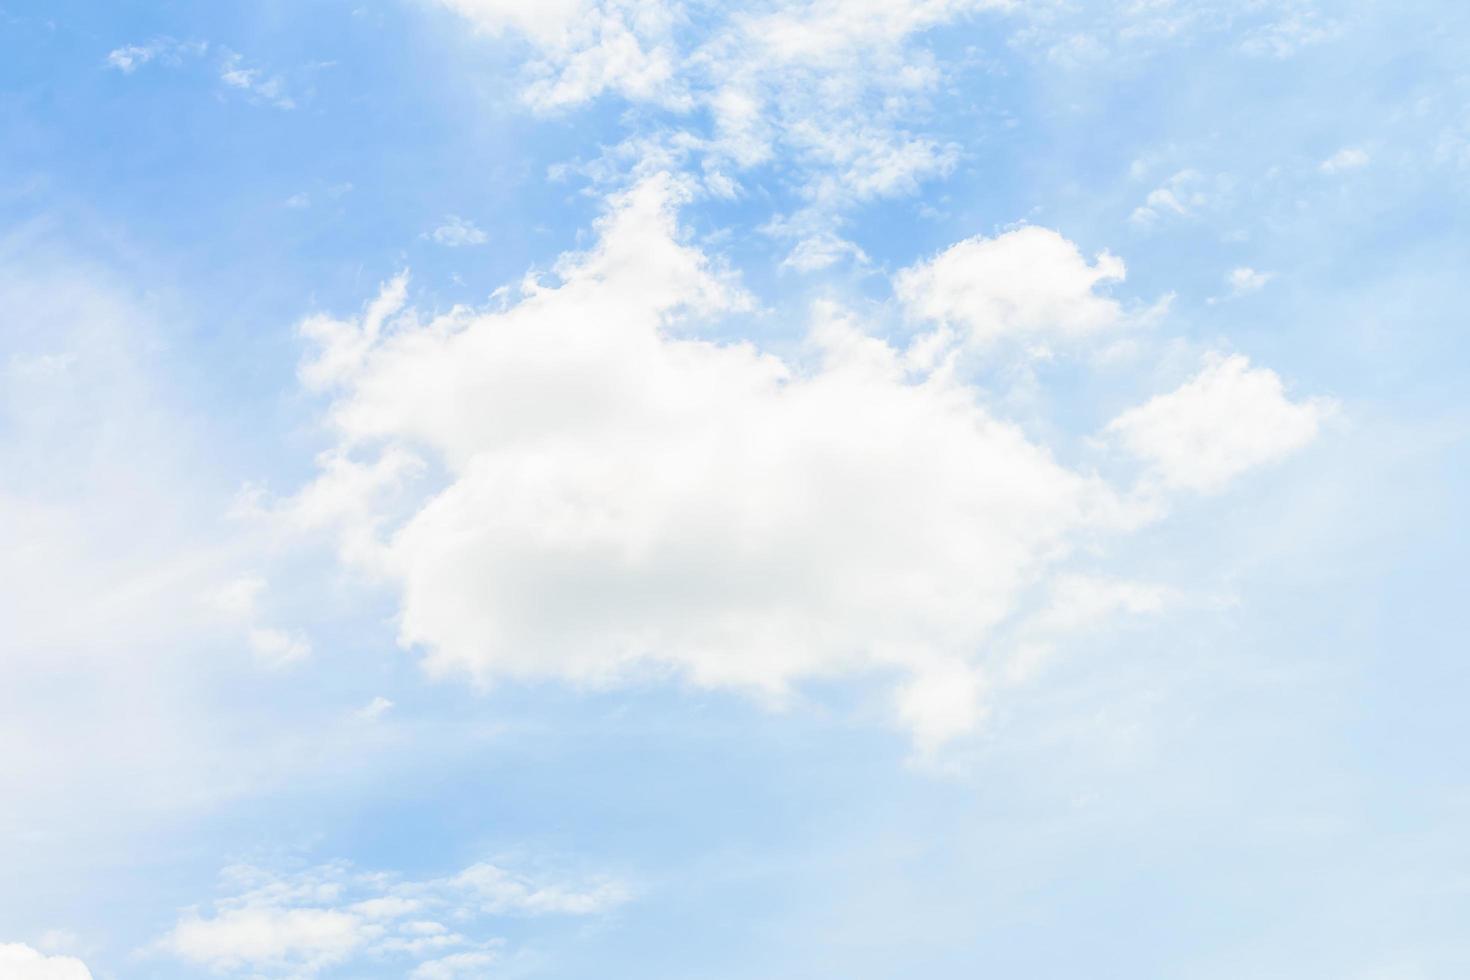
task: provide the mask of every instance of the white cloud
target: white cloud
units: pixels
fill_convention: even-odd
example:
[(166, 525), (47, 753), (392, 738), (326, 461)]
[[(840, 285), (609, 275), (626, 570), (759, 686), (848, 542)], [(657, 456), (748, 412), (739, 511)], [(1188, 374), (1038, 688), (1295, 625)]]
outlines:
[(506, 914), (516, 912), (536, 914), (590, 915), (607, 911), (626, 901), (628, 896), (627, 887), (617, 881), (606, 881), (594, 884), (582, 883), (571, 885), (555, 882), (544, 882), (490, 863), (480, 863), (466, 869), (447, 882), (471, 900), (475, 906), (490, 914)]
[(678, 6), (660, 0), (440, 0), (480, 28), (493, 33), (515, 31), (536, 47), (540, 58), (529, 67), (533, 78), (523, 94), (530, 104), (541, 109), (554, 109), (587, 101), (612, 91), (634, 100), (682, 104), (675, 78), (679, 58), (672, 32), (680, 13)]
[[(706, 19), (696, 43), (688, 40), (686, 8), (663, 0), (576, 0), (544, 4), (522, 0), (440, 0), (486, 30), (523, 36), (535, 50), (525, 97), (535, 109), (561, 109), (612, 91), (631, 101), (657, 104), (678, 112), (670, 129), (635, 135), (607, 152), (619, 165), (586, 164), (587, 170), (620, 182), (628, 176), (627, 156), (638, 158), (631, 169), (638, 174), (688, 165), (715, 195), (730, 196), (738, 191), (732, 174), (778, 160), (807, 202), (794, 217), (809, 224), (799, 237), (835, 236), (834, 214), (859, 202), (912, 193), (924, 182), (949, 174), (959, 161), (958, 147), (914, 130), (928, 117), (927, 97), (945, 78), (916, 38), (927, 29), (980, 11), (1011, 9), (1009, 0), (792, 0), (698, 11)], [(808, 249), (796, 262), (817, 254)]]
[(1149, 464), (1154, 477), (1167, 487), (1206, 492), (1219, 490), (1232, 478), (1251, 468), (1279, 460), (1313, 440), (1323, 420), (1334, 410), (1331, 402), (1319, 398), (1295, 403), (1286, 398), (1280, 378), (1267, 368), (1251, 368), (1245, 356), (1212, 356), (1198, 375), (1172, 392), (1157, 396), (1111, 421), (1106, 430), (1127, 451)]
[(869, 262), (866, 253), (855, 244), (830, 233), (820, 233), (800, 239), (782, 263), (782, 267), (792, 268), (801, 272), (810, 272), (828, 268), (847, 256), (861, 265)]
[(1370, 157), (1362, 148), (1346, 147), (1339, 150), (1320, 164), (1319, 169), (1322, 173), (1330, 175), (1364, 168), (1370, 163)]
[[(946, 679), (970, 675), (993, 627), (1011, 611), (1016, 596), (1083, 534), (1114, 527), (1119, 501), (1101, 481), (1063, 466), (1014, 427), (984, 411), (974, 390), (943, 373), (911, 376), (906, 352), (866, 334), (836, 307), (818, 306), (807, 342), (810, 364), (788, 363), (743, 344), (717, 344), (679, 336), (681, 313), (728, 307), (735, 296), (700, 252), (679, 243), (674, 215), (678, 183), (658, 177), (621, 196), (601, 223), (599, 245), (558, 265), (561, 286), (528, 285), (524, 300), (501, 312), (459, 312), (424, 324), (396, 310), (405, 295), (399, 279), (360, 321), (309, 320), (302, 329), (318, 346), (302, 377), (335, 393), (328, 416), (340, 437), (317, 482), (287, 504), (283, 518), (342, 528), (350, 560), (397, 585), (401, 599), (400, 638), (425, 651), (428, 669), (478, 679), (550, 676), (595, 683), (672, 668), (693, 682), (781, 693), (800, 678), (874, 668), (896, 669), (913, 677), (899, 710), (919, 730), (954, 735), (979, 718), (979, 683), (952, 689), (968, 706), (935, 700)], [(1091, 295), (1092, 284), (1122, 275), (1121, 262), (1106, 256), (1091, 266), (1056, 233), (1025, 229), (995, 243), (977, 240), (909, 283), (974, 275), (976, 266), (996, 296), (962, 292), (935, 312), (992, 333), (991, 310), (1011, 329), (1084, 333), (1116, 321), (1116, 304)], [(415, 457), (443, 468), (444, 483), (420, 490), (396, 475), (384, 483), (347, 473), (410, 473)], [(1038, 256), (1050, 264), (1019, 285), (1004, 278)]]
[(1231, 289), (1232, 295), (1242, 295), (1259, 291), (1274, 277), (1273, 273), (1259, 271), (1248, 267), (1239, 267), (1234, 269), (1227, 275), (1226, 280)]
[(184, 912), (172, 930), (156, 944), (158, 949), (188, 962), (220, 972), (257, 977), (263, 970), (304, 979), (362, 957), (418, 960), (427, 977), (456, 976), (486, 961), (500, 942), (493, 938), (472, 939), (425, 916), (431, 912), (454, 920), (462, 929), (482, 930), (504, 915), (593, 915), (608, 911), (628, 900), (628, 888), (614, 881), (565, 882), (514, 872), (489, 864), (477, 864), (451, 877), (406, 882), (384, 874), (359, 872), (340, 862), (293, 874), (278, 874), (245, 865), (226, 869), (224, 877), (237, 893), (217, 902), (208, 915), (195, 908)]
[(142, 45), (125, 45), (110, 51), (105, 60), (106, 66), (129, 75), (140, 67), (156, 60), (162, 63), (177, 66), (186, 57), (201, 57), (208, 49), (207, 43), (201, 41), (181, 42), (168, 38), (159, 38)]
[(356, 713), (359, 718), (370, 721), (381, 717), (394, 707), (394, 702), (382, 696), (376, 696), (370, 702), (359, 709)]
[(1110, 4), (1082, 4), (1053, 0), (1032, 0), (1015, 8), (1021, 24), (1011, 37), (1011, 44), (1036, 50), (1052, 64), (1067, 69), (1084, 69), (1103, 62), (1117, 63), (1155, 51), (1166, 45), (1181, 46), (1213, 33), (1237, 36), (1240, 50), (1248, 55), (1286, 58), (1309, 46), (1323, 42), (1337, 35), (1338, 25), (1319, 16), (1314, 0), (1273, 0), (1269, 3), (1237, 0), (1139, 0)]
[(153, 47), (129, 45), (112, 50), (108, 55), (106, 60), (108, 65), (121, 71), (127, 75), (140, 66), (152, 60), (156, 53)]
[(930, 755), (947, 742), (972, 730), (985, 713), (987, 686), (983, 671), (960, 660), (949, 660), (932, 666), (901, 684), (896, 693), (898, 717), (912, 734), (915, 746), (922, 755)]
[(1053, 230), (1027, 226), (993, 238), (975, 237), (958, 243), (931, 259), (901, 271), (896, 280), (896, 293), (912, 316), (958, 329), (971, 342), (983, 346), (1005, 338), (1075, 340), (1118, 326), (1124, 318), (1118, 302), (1096, 291), (1099, 286), (1125, 279), (1125, 266), (1121, 260), (1104, 251), (1090, 265), (1075, 245)]
[(267, 592), (267, 581), (255, 574), (244, 574), (208, 591), (204, 597), (204, 604), (223, 619), (237, 624), (257, 661), (265, 667), (278, 669), (305, 659), (312, 652), (309, 640), (303, 634), (261, 624), (261, 599)]
[(411, 975), (411, 980), (462, 980), (462, 978), (478, 978), (486, 975), (486, 971), (495, 966), (500, 958), (494, 953), (481, 951), (456, 953), (436, 960), (427, 961), (418, 965)]
[(227, 86), (245, 93), (252, 101), (265, 103), (284, 110), (296, 109), (296, 102), (287, 90), (286, 83), (281, 75), (267, 73), (264, 69), (245, 67), (241, 55), (227, 51), (220, 67), (219, 79)]
[(233, 970), (243, 967), (288, 966), (301, 975), (309, 975), (344, 960), (381, 933), (379, 928), (364, 918), (333, 909), (303, 908), (246, 907), (230, 909), (208, 920), (191, 914), (176, 924), (166, 943), (167, 949), (179, 957), (218, 970)]
[(82, 961), (68, 956), (46, 956), (24, 944), (10, 943), (0, 943), (0, 976), (7, 980), (92, 980), (92, 975)]
[(512, 29), (522, 32), (535, 42), (550, 47), (568, 43), (568, 38), (579, 20), (586, 16), (589, 10), (598, 5), (592, 0), (441, 0), (444, 4), (470, 19), (480, 28), (495, 32)]
[[(289, 92), (284, 78), (260, 68), (246, 66), (241, 55), (224, 49), (218, 69), (218, 78), (227, 87), (245, 93), (250, 100), (284, 109), (295, 109), (296, 102)], [(130, 75), (140, 67), (153, 62), (178, 67), (188, 58), (201, 58), (209, 51), (209, 44), (201, 41), (180, 42), (169, 38), (159, 38), (142, 45), (126, 45), (110, 51), (105, 60), (106, 66)], [(297, 195), (291, 200), (304, 199), (306, 195)]]
[(1326, 42), (1338, 35), (1340, 28), (1336, 23), (1323, 20), (1316, 11), (1301, 2), (1285, 4), (1286, 9), (1282, 15), (1249, 32), (1241, 43), (1241, 50), (1248, 54), (1282, 59), (1290, 57), (1302, 49)]
[(1209, 202), (1209, 198), (1203, 189), (1205, 180), (1197, 171), (1186, 169), (1173, 174), (1165, 183), (1151, 191), (1147, 196), (1144, 204), (1136, 208), (1130, 216), (1130, 222), (1136, 225), (1145, 226), (1151, 225), (1162, 216), (1191, 217), (1200, 208)]
[(488, 235), (468, 220), (456, 215), (449, 215), (441, 225), (428, 234), (436, 243), (449, 247), (457, 247), (479, 245), (488, 241)]
[(1227, 280), (1235, 293), (1253, 292), (1260, 289), (1273, 278), (1273, 274), (1259, 271), (1246, 267), (1238, 267), (1229, 273)]

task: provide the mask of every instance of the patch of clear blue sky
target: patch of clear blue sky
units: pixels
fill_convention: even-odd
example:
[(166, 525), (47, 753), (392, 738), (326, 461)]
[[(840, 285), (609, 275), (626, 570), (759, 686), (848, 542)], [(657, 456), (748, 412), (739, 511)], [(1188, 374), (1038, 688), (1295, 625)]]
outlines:
[[(963, 148), (956, 171), (918, 195), (859, 207), (848, 230), (881, 268), (895, 269), (961, 238), (1029, 219), (1129, 262), (1128, 298), (1177, 293), (1170, 329), (1247, 352), (1300, 387), (1342, 398), (1347, 421), (1292, 478), (1266, 476), (1245, 493), (1189, 505), (1176, 521), (1130, 542), (1125, 560), (1142, 577), (1194, 576), (1239, 595), (1238, 609), (1176, 615), (1088, 642), (1042, 693), (1005, 708), (961, 777), (915, 771), (860, 684), (823, 694), (821, 709), (774, 714), (741, 699), (658, 687), (614, 695), (509, 686), (484, 697), (420, 680), (410, 657), (394, 648), (383, 597), (328, 603), (314, 634), (319, 662), (290, 680), (239, 681), (210, 693), (222, 713), (258, 697), (288, 726), (325, 699), (343, 707), (389, 691), (414, 734), (339, 777), (88, 840), (67, 860), (0, 885), (0, 941), (63, 924), (89, 939), (98, 977), (190, 976), (163, 959), (128, 954), (169, 928), (179, 907), (205, 900), (226, 860), (283, 851), (426, 875), (515, 847), (575, 854), (640, 879), (646, 894), (603, 926), (535, 927), (560, 977), (1454, 977), (1470, 969), (1464, 826), (1470, 815), (1462, 626), (1470, 483), (1465, 456), (1467, 171), (1463, 5), (1345, 4), (1341, 36), (1282, 59), (1248, 57), (1223, 33), (1067, 68), (1015, 48), (984, 18), (935, 39), (941, 51), (978, 44), (1000, 71), (962, 70), (963, 93), (928, 128)], [(472, 302), (582, 242), (597, 207), (577, 180), (547, 181), (546, 169), (624, 134), (616, 101), (536, 119), (517, 104), (517, 52), (420, 3), (4, 3), (0, 23), (0, 223), (114, 271), (165, 323), (158, 369), (216, 447), (222, 482), (258, 479), (289, 489), (311, 465), (310, 407), (294, 392), (295, 322), (310, 310), (353, 311), (393, 272), (411, 267), (419, 303)], [(863, 273), (822, 285), (776, 268), (760, 207), (702, 204), (689, 215), (694, 227), (734, 226), (730, 251), (763, 301), (790, 311), (822, 289), (882, 300), (883, 280)], [(209, 54), (123, 73), (104, 67), (109, 50), (162, 38), (209, 41)], [(1192, 214), (1129, 222), (1150, 191), (1190, 169), (1212, 190)], [(221, 49), (283, 82), (295, 109), (259, 103), (219, 81)], [(448, 250), (422, 237), (453, 213), (486, 231), (486, 245)], [(1077, 418), (1102, 418), (1147, 392), (1091, 391), (1077, 378)], [(1226, 300), (1225, 274), (1244, 265), (1276, 276), (1258, 293)], [(1346, 146), (1365, 150), (1368, 167), (1328, 176), (1319, 164)], [(304, 559), (297, 573), (313, 596), (333, 573)]]

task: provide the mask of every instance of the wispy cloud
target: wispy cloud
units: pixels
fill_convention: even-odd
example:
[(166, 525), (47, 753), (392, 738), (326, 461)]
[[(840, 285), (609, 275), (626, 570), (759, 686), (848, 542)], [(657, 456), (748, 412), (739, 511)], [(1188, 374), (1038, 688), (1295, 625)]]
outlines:
[(459, 247), (479, 245), (488, 241), (488, 235), (469, 220), (456, 215), (448, 215), (442, 224), (425, 234), (436, 243), (448, 247)]
[(220, 65), (219, 78), (226, 86), (243, 92), (252, 100), (286, 110), (295, 109), (297, 104), (288, 91), (284, 78), (278, 74), (273, 74), (261, 68), (246, 66), (241, 55), (228, 51)]
[(173, 66), (181, 64), (185, 58), (201, 57), (207, 53), (209, 45), (203, 41), (179, 41), (162, 36), (144, 44), (125, 45), (109, 52), (105, 60), (106, 66), (126, 74), (131, 74), (139, 68), (154, 61)]
[[(247, 64), (241, 54), (218, 48), (221, 52), (217, 73), (218, 80), (227, 88), (244, 94), (250, 101), (283, 109), (297, 108), (296, 99), (290, 94), (284, 76)], [(179, 41), (162, 36), (144, 44), (125, 45), (114, 49), (107, 54), (104, 63), (107, 67), (125, 74), (132, 74), (151, 62), (177, 68), (190, 60), (202, 59), (212, 48), (206, 41)]]
[(415, 977), (459, 977), (465, 970), (490, 964), (505, 941), (487, 933), (502, 916), (589, 916), (604, 913), (628, 901), (632, 893), (624, 883), (604, 877), (574, 879), (512, 870), (498, 864), (478, 863), (447, 877), (407, 881), (388, 874), (360, 871), (342, 861), (288, 874), (250, 866), (227, 867), (221, 877), (233, 894), (213, 902), (208, 912), (197, 907), (183, 911), (174, 927), (153, 946), (154, 950), (228, 976), (286, 975), (305, 979), (364, 957), (376, 963), (386, 960), (416, 965)]
[(1242, 266), (1231, 270), (1224, 278), (1230, 292), (1222, 296), (1210, 297), (1206, 302), (1211, 305), (1260, 291), (1275, 277), (1274, 273), (1265, 272)]
[(1319, 169), (1322, 173), (1330, 175), (1365, 168), (1370, 162), (1369, 154), (1363, 149), (1356, 147), (1345, 147), (1326, 159), (1319, 165)]

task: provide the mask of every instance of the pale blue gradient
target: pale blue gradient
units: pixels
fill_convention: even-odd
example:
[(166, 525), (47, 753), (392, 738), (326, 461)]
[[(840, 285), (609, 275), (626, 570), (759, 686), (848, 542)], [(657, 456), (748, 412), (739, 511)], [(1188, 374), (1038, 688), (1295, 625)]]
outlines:
[[(59, 929), (98, 979), (198, 977), (202, 970), (154, 948), (185, 908), (210, 904), (221, 867), (244, 860), (285, 870), (339, 860), (412, 879), (448, 874), (484, 858), (529, 856), (630, 881), (635, 897), (602, 917), (504, 917), (493, 930), (519, 952), (502, 973), (567, 978), (1106, 978), (1448, 980), (1470, 975), (1470, 670), (1465, 657), (1470, 445), (1470, 236), (1470, 8), (1360, 1), (1321, 6), (1331, 35), (1282, 57), (1241, 51), (1247, 25), (1130, 41), (1083, 59), (1051, 57), (1006, 15), (978, 14), (932, 32), (924, 44), (957, 67), (920, 130), (959, 148), (955, 169), (911, 194), (854, 205), (841, 230), (872, 259), (808, 275), (780, 267), (786, 248), (759, 229), (796, 201), (793, 164), (779, 159), (745, 175), (742, 201), (695, 200), (683, 218), (761, 302), (717, 329), (781, 349), (815, 296), (882, 307), (890, 274), (963, 238), (1030, 221), (1128, 262), (1117, 297), (1143, 307), (1172, 292), (1169, 335), (1245, 353), (1305, 392), (1337, 398), (1340, 413), (1307, 451), (1120, 543), (1108, 568), (1127, 577), (1178, 584), (1197, 600), (1078, 639), (941, 766), (917, 761), (872, 678), (810, 685), (783, 709), (670, 680), (610, 691), (506, 682), (486, 691), (428, 678), (395, 642), (393, 594), (345, 572), (322, 544), (272, 544), (272, 616), (310, 634), (313, 656), (290, 672), (263, 672), (223, 633), (171, 651), (154, 698), (120, 704), (107, 669), (70, 662), (7, 668), (0, 712), (49, 721), (1, 731), (0, 753), (52, 772), (0, 788), (0, 941), (36, 944)], [(589, 241), (598, 187), (552, 169), (680, 117), (612, 97), (542, 116), (520, 102), (522, 43), (478, 34), (432, 2), (0, 2), (0, 363), (72, 349), (104, 306), (128, 311), (112, 351), (83, 340), (75, 386), (0, 399), (0, 494), (76, 502), (77, 529), (104, 556), (257, 547), (228, 515), (243, 485), (289, 494), (311, 479), (321, 405), (296, 384), (304, 315), (355, 312), (401, 269), (421, 310), (476, 302)], [(1035, 368), (1055, 394), (1058, 452), (1081, 455), (1100, 424), (1161, 388), (1159, 379), (1091, 373), (1062, 358)], [(144, 749), (84, 765), (114, 723), (154, 712), (195, 763), (160, 763)], [(1151, 191), (1188, 169), (1213, 189), (1190, 214), (1130, 221)], [(219, 81), (221, 50), (282, 79), (294, 109), (255, 100)], [(110, 50), (165, 37), (210, 48), (123, 72), (106, 66)], [(428, 236), (451, 214), (484, 229), (485, 244), (448, 249)], [(323, 977), (403, 977), (404, 961), (357, 959)], [(1060, 37), (1104, 30), (1106, 4), (1053, 20)], [(1240, 266), (1273, 274), (1259, 291), (1232, 297), (1225, 277)], [(1367, 165), (1327, 174), (1321, 164), (1345, 148), (1362, 148)], [(378, 725), (358, 724), (352, 713), (379, 695), (395, 703)], [(118, 669), (147, 690), (149, 660)]]

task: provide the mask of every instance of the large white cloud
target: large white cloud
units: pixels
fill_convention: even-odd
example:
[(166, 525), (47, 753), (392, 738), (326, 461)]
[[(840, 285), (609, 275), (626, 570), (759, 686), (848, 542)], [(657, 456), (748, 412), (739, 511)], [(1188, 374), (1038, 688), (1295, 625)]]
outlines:
[(7, 980), (92, 980), (92, 975), (83, 962), (68, 956), (47, 956), (27, 945), (14, 943), (0, 943), (0, 978)]
[[(562, 263), (559, 287), (532, 286), (524, 300), (503, 312), (454, 314), (426, 324), (390, 322), (380, 301), (358, 322), (311, 319), (302, 329), (321, 346), (302, 376), (336, 392), (329, 414), (342, 440), (321, 479), (298, 502), (319, 519), (334, 510), (343, 517), (355, 554), (402, 589), (401, 639), (426, 650), (429, 669), (487, 680), (508, 676), (605, 681), (636, 671), (673, 669), (697, 683), (735, 685), (780, 694), (796, 679), (878, 666), (945, 683), (911, 688), (903, 704), (916, 730), (938, 737), (966, 728), (976, 717), (973, 697), (945, 706), (941, 725), (918, 718), (938, 690), (978, 693), (978, 682), (955, 686), (1016, 599), (1081, 533), (1111, 526), (1119, 505), (1101, 481), (1069, 469), (978, 403), (977, 392), (942, 372), (912, 377), (903, 351), (865, 334), (836, 308), (820, 308), (808, 335), (809, 363), (792, 364), (743, 344), (718, 344), (669, 333), (679, 310), (728, 306), (735, 296), (698, 251), (677, 241), (674, 182), (658, 177), (622, 197), (603, 222), (597, 248)], [(414, 453), (443, 470), (443, 479), (373, 551), (363, 545), (362, 526), (380, 527), (380, 513), (362, 503), (383, 481), (340, 479), (343, 469), (365, 474)], [(401, 284), (384, 294), (396, 305)]]
[[(321, 476), (285, 508), (293, 521), (338, 527), (349, 559), (394, 584), (401, 596), (400, 639), (423, 652), (433, 673), (602, 683), (667, 670), (698, 684), (738, 686), (778, 697), (803, 678), (877, 669), (899, 673), (898, 712), (923, 743), (937, 743), (974, 725), (982, 708), (984, 651), (996, 628), (1081, 538), (1118, 531), (1137, 516), (1100, 478), (1069, 467), (981, 405), (981, 394), (945, 366), (923, 371), (913, 351), (934, 346), (936, 334), (920, 335), (907, 350), (871, 335), (834, 305), (816, 307), (802, 358), (782, 360), (745, 343), (712, 343), (682, 331), (688, 314), (726, 310), (742, 299), (700, 251), (678, 240), (679, 181), (660, 175), (618, 197), (600, 223), (598, 245), (559, 264), (560, 285), (526, 284), (524, 299), (499, 311), (458, 310), (425, 323), (404, 312), (405, 283), (393, 281), (360, 319), (311, 318), (301, 328), (317, 349), (301, 371), (308, 385), (331, 392), (329, 417), (339, 442), (323, 459)], [(996, 241), (972, 240), (899, 281), (909, 303), (928, 303), (923, 282), (957, 289), (939, 308), (960, 310), (978, 332), (1086, 333), (1115, 321), (1118, 305), (1091, 292), (1098, 280), (1122, 274), (1116, 259), (1090, 265), (1056, 233), (1026, 228)], [(1049, 263), (1023, 282), (1004, 273), (1039, 258)], [(1238, 468), (1273, 457), (1224, 449)], [(1278, 409), (1271, 393), (1248, 385), (1241, 398), (1268, 396), (1267, 416)], [(982, 285), (955, 285), (967, 272)]]

